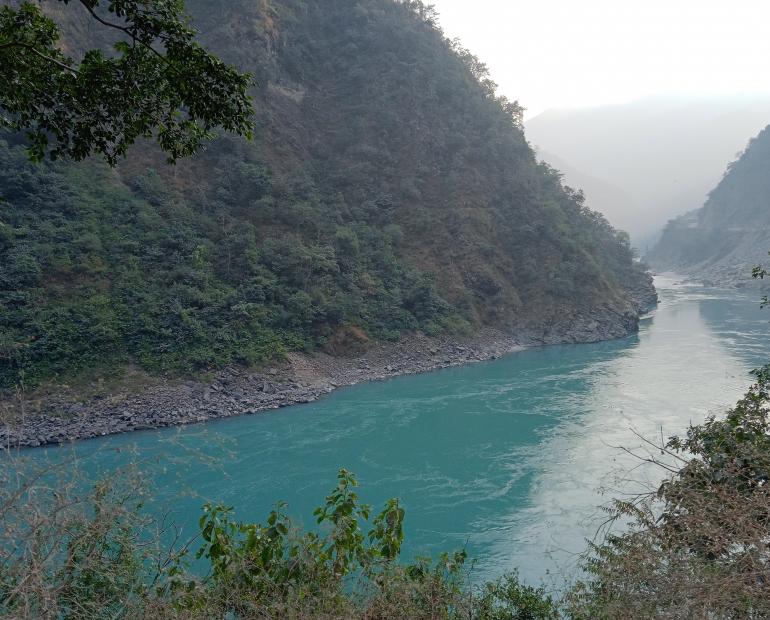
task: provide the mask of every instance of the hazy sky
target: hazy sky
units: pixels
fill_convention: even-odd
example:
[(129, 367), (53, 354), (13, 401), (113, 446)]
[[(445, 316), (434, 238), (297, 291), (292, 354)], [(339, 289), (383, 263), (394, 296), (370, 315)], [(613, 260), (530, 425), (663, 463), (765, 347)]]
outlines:
[(547, 109), (619, 103), (645, 96), (665, 93), (694, 94), (716, 94), (770, 92), (770, 0), (431, 0), (441, 16), (441, 23), (449, 37), (457, 37), (489, 66), (502, 94), (523, 104), (529, 118)]

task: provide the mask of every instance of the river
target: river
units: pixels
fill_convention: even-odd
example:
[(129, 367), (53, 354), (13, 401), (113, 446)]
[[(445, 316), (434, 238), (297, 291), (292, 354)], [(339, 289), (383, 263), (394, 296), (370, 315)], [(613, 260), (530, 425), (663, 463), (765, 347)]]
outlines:
[(320, 402), (185, 428), (143, 432), (78, 443), (73, 447), (40, 449), (28, 452), (35, 459), (58, 458), (73, 451), (84, 474), (93, 478), (135, 457), (143, 461), (155, 486), (150, 510), (166, 514), (192, 535), (205, 500), (221, 501), (235, 507), (239, 519), (261, 521), (277, 500), (285, 500), (297, 521), (312, 525), (311, 512), (334, 485), (337, 470), (344, 466), (359, 476), (361, 499), (378, 507), (390, 496), (400, 497), (406, 509), (406, 558), (466, 547), (475, 562), (474, 579), (490, 578), (517, 567), (527, 582), (556, 584), (574, 573), (578, 555), (603, 518), (598, 507), (616, 493), (633, 490), (656, 474), (642, 469), (624, 476), (637, 462), (619, 447), (638, 448), (644, 444), (637, 435), (654, 439), (675, 434), (732, 404), (751, 382), (749, 371), (767, 361), (770, 342), (770, 313), (760, 311), (756, 294), (706, 289), (659, 276), (656, 281), (662, 301), (658, 309), (642, 321), (639, 335), (611, 342), (530, 349), (499, 360), (340, 389)]

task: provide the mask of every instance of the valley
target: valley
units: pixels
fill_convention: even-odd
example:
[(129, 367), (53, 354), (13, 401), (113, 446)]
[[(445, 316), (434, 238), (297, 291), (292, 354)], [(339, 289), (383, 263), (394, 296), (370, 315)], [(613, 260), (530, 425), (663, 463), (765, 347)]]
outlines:
[[(770, 332), (767, 313), (770, 240), (770, 85), (760, 61), (770, 53), (765, 6), (703, 6), (695, 2), (625, 5), (601, 1), (524, 3), (397, 0), (88, 0), (53, 2), (0, 0), (0, 617), (16, 620), (568, 620), (752, 620), (770, 617), (768, 529), (770, 506)], [(489, 65), (464, 44), (467, 39), (493, 55)]]

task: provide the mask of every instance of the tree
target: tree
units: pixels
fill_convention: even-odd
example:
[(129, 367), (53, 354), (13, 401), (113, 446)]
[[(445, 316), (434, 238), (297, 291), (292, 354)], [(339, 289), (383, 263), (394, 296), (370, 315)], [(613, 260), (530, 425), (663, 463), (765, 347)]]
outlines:
[(248, 92), (252, 80), (205, 50), (195, 40), (196, 31), (187, 24), (182, 0), (58, 0), (66, 5), (79, 4), (98, 25), (115, 33), (117, 40), (110, 55), (99, 49), (87, 50), (79, 62), (62, 52), (59, 29), (54, 20), (29, 1), (0, 8), (0, 127), (28, 133), (30, 155), (34, 160), (66, 158), (80, 160), (100, 152), (113, 167), (139, 137), (154, 138), (171, 162), (197, 152), (217, 127), (250, 138), (252, 105)]

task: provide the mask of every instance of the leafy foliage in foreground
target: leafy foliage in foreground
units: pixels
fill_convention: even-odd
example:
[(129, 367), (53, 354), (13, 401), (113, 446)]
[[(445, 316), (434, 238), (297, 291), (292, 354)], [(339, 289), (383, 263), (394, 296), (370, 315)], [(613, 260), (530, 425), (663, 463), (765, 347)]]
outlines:
[[(356, 478), (342, 469), (337, 486), (316, 511), (319, 532), (296, 532), (280, 506), (267, 517), (266, 525), (236, 522), (230, 507), (207, 505), (200, 520), (200, 548), (195, 557), (208, 563), (207, 575), (196, 578), (186, 571), (189, 544), (165, 553), (157, 540), (147, 539), (147, 525), (139, 517), (135, 485), (130, 477), (118, 479), (116, 484), (101, 483), (81, 504), (62, 491), (50, 493), (36, 476), (19, 482), (7, 470), (0, 496), (0, 615), (21, 618), (101, 619), (106, 618), (315, 618), (407, 619), (548, 620), (556, 618), (554, 604), (542, 591), (521, 585), (513, 575), (474, 591), (464, 579), (465, 552), (442, 555), (435, 564), (426, 559), (405, 567), (397, 564), (403, 537), (404, 512), (397, 500), (390, 500), (373, 519), (370, 506), (361, 504), (355, 491)], [(361, 529), (370, 521), (369, 532)]]
[(131, 0), (104, 2), (98, 0), (61, 0), (71, 12), (84, 8), (96, 26), (117, 35), (110, 54), (98, 48), (88, 50), (78, 62), (64, 53), (57, 23), (32, 2), (24, 1), (18, 7), (0, 6), (0, 111), (0, 127), (27, 132), (30, 154), (35, 160), (65, 158), (81, 160), (96, 152), (114, 166), (138, 138), (154, 136), (171, 161), (197, 152), (217, 127), (245, 136), (251, 135), (251, 103), (247, 93), (251, 80), (204, 50), (195, 40), (195, 31), (185, 24), (181, 1)]

